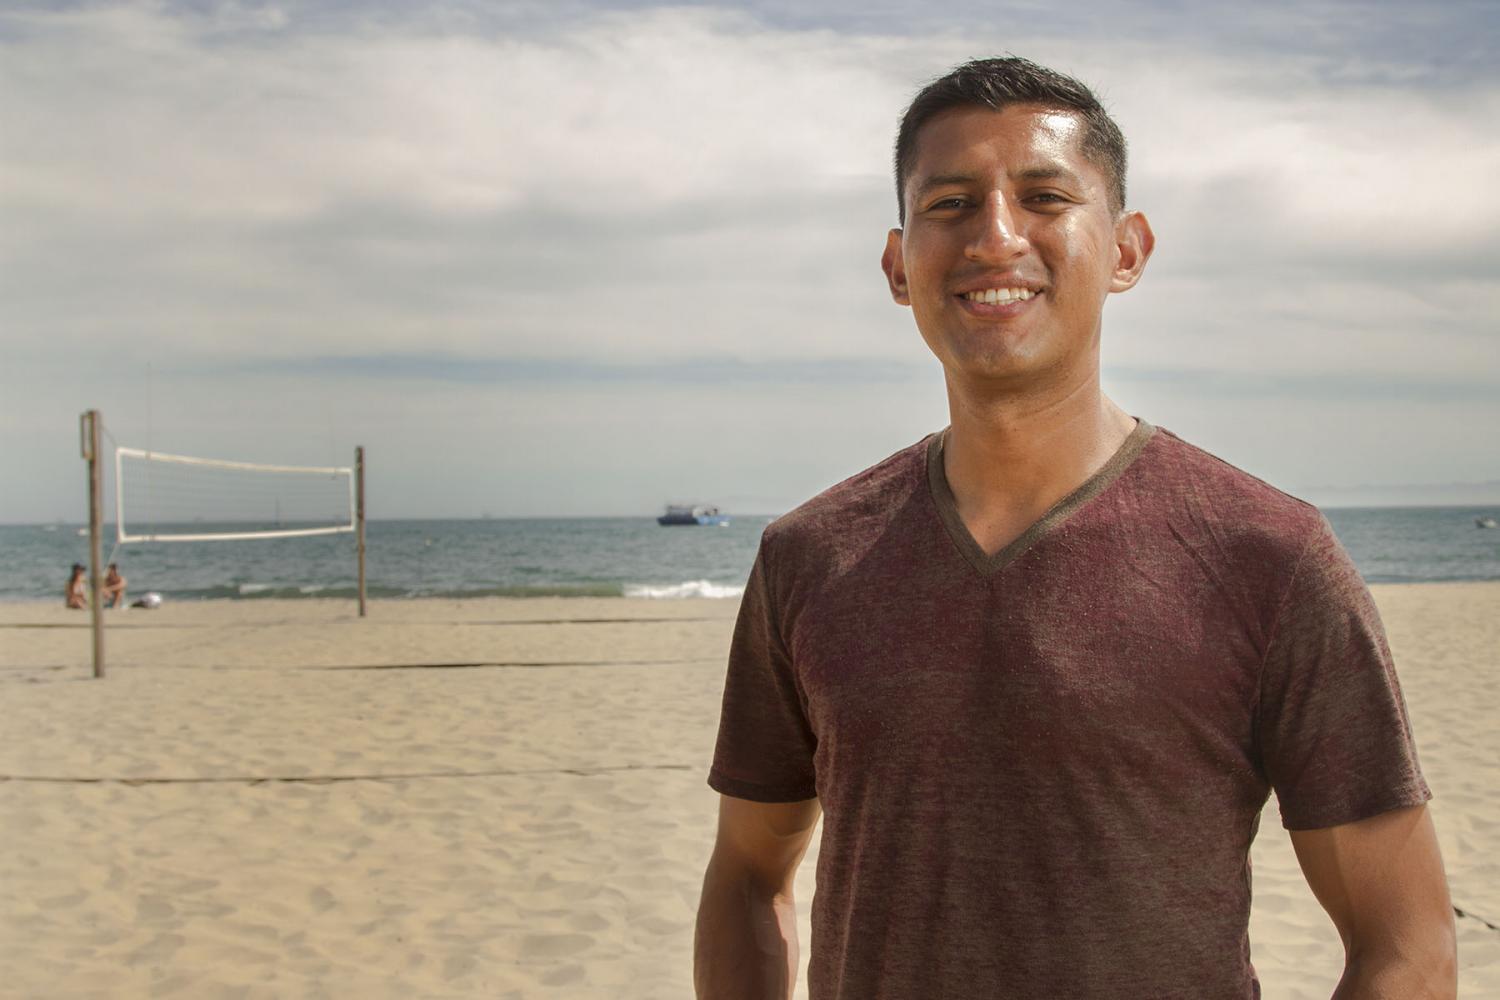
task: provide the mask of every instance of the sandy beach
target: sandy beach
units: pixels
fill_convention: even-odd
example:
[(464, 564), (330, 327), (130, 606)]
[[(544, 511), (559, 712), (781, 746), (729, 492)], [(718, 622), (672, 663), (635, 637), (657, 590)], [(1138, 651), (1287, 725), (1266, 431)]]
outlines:
[[(109, 611), (107, 677), (90, 677), (88, 615), (36, 604), (0, 605), (0, 671), (4, 724), (0, 753), (0, 885), (0, 996), (22, 998), (651, 998), (690, 997), (691, 938), (700, 879), (712, 842), (716, 794), (705, 785), (735, 601), (595, 599), (377, 601), (361, 621), (351, 603), (313, 600), (171, 603), (156, 611)], [(1374, 587), (1401, 670), (1456, 904), (1472, 916), (1458, 920), (1462, 996), (1500, 997), (1500, 583)], [(1272, 800), (1254, 851), (1253, 955), (1268, 998), (1327, 998), (1342, 967), (1338, 937), (1304, 885)], [(798, 876), (805, 951), (816, 850)]]

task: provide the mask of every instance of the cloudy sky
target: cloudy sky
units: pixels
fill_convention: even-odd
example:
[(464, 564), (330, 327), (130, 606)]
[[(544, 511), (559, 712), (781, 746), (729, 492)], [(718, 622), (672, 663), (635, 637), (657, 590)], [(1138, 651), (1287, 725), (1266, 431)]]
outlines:
[(82, 518), (85, 509), (76, 416), (97, 406), (117, 443), (180, 453), (284, 463), (345, 464), (355, 443), (368, 447), (372, 516), (648, 514), (668, 499), (708, 499), (736, 511), (776, 513), (946, 423), (940, 371), (885, 288), (877, 259), (896, 212), (887, 163), (897, 115), (918, 86), (969, 56), (1016, 53), (1073, 73), (1099, 90), (1131, 141), (1130, 201), (1152, 219), (1159, 245), (1141, 286), (1106, 309), (1105, 387), (1123, 406), (1319, 503), (1500, 499), (1500, 9), (1494, 4), (1099, 2), (896, 4), (852, 0), (660, 6), (627, 2), (0, 3), (0, 523)]

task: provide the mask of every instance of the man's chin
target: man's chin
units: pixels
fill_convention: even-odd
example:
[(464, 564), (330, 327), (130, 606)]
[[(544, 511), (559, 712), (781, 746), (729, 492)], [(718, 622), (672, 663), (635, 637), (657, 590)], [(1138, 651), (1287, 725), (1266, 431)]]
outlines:
[(986, 393), (1019, 394), (1048, 390), (1060, 385), (1075, 386), (1081, 382), (1098, 378), (1097, 366), (1090, 367), (1089, 359), (1080, 357), (1057, 357), (1041, 351), (1007, 351), (978, 354), (954, 354), (942, 359), (946, 381), (951, 386), (956, 384)]
[(944, 361), (944, 367), (951, 374), (955, 374), (965, 379), (986, 380), (1007, 380), (1024, 379), (1046, 366), (1036, 352), (1009, 347), (1002, 350), (988, 350), (981, 353), (957, 352)]

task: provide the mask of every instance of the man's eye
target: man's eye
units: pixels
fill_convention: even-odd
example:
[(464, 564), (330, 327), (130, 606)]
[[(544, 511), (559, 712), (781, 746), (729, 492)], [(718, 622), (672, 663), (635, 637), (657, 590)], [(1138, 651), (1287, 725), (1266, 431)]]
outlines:
[(945, 198), (931, 205), (929, 209), (936, 210), (963, 208), (966, 203), (964, 198), (956, 197)]

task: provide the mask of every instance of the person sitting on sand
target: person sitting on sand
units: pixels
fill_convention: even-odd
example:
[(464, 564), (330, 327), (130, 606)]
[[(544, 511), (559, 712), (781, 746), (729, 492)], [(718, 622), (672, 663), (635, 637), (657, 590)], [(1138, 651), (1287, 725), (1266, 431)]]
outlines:
[(65, 587), (65, 607), (72, 609), (84, 609), (88, 606), (87, 595), (87, 583), (85, 579), (85, 567), (79, 563), (75, 563), (72, 567), (71, 575)]
[(124, 607), (127, 579), (120, 574), (117, 564), (112, 562), (108, 566), (107, 574), (103, 584), (102, 595), (104, 602), (104, 607)]

